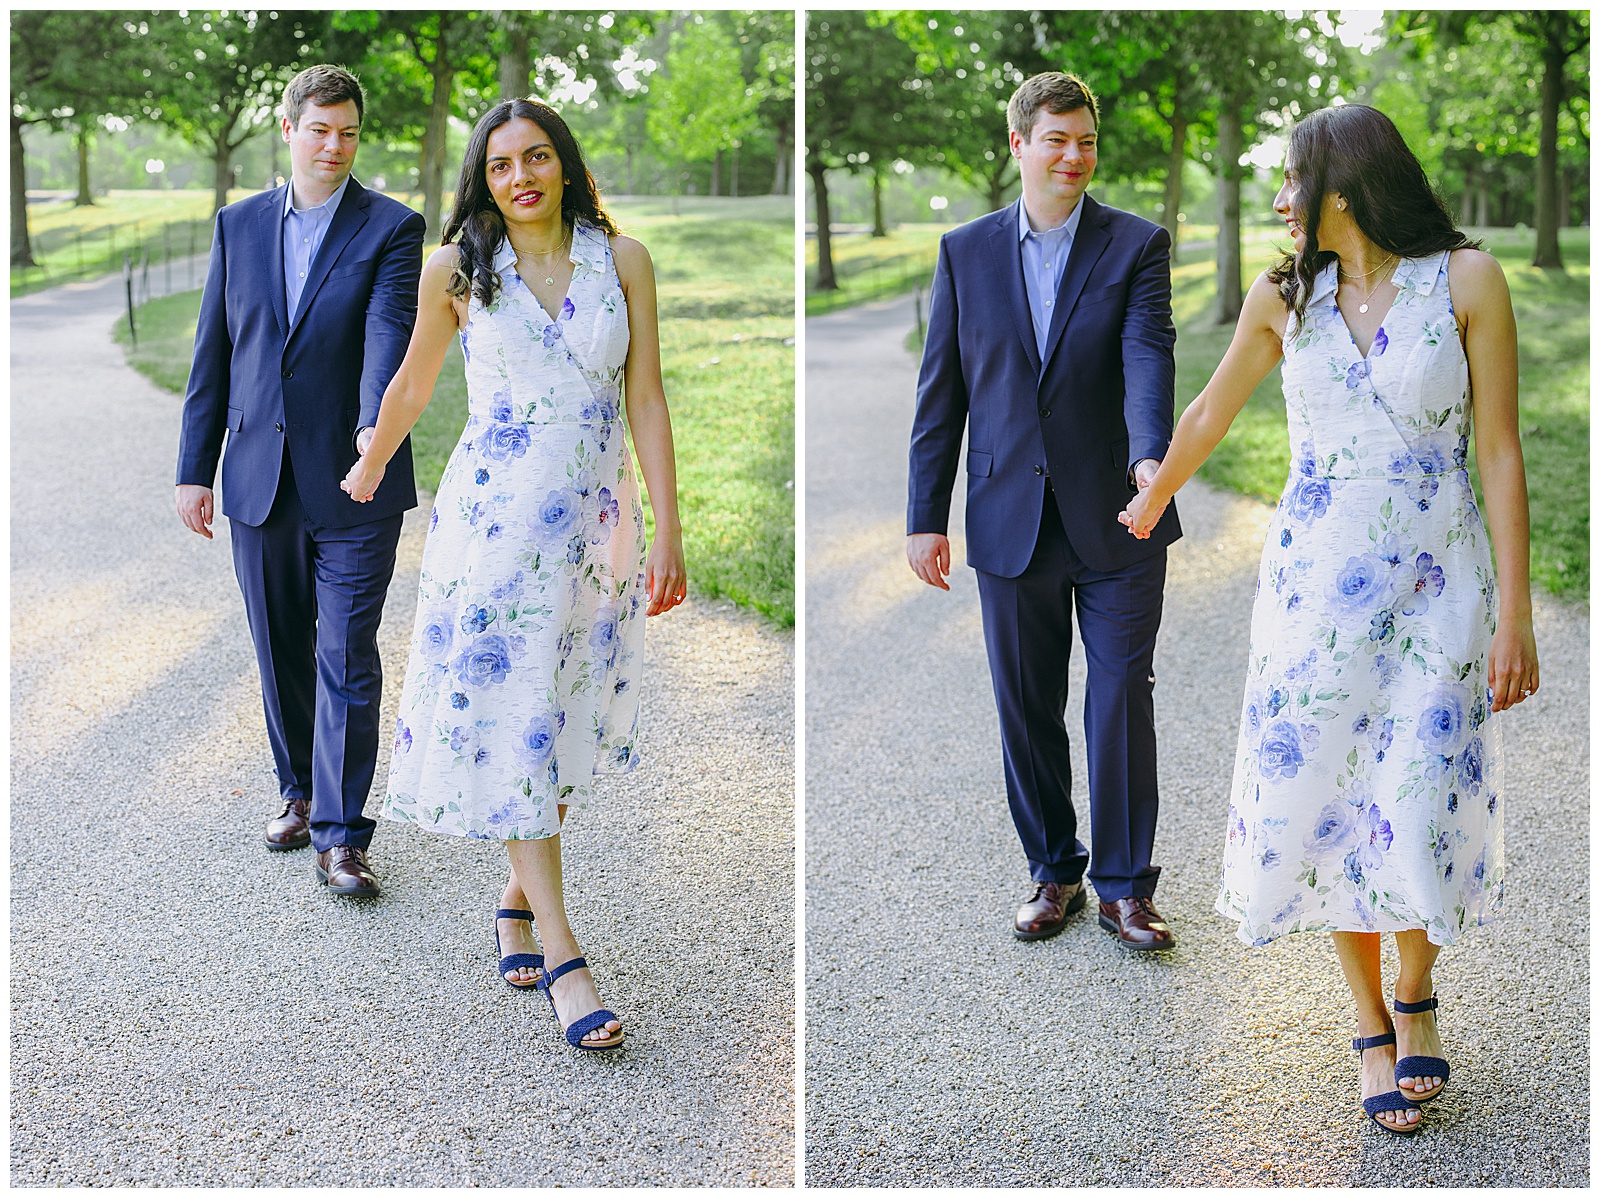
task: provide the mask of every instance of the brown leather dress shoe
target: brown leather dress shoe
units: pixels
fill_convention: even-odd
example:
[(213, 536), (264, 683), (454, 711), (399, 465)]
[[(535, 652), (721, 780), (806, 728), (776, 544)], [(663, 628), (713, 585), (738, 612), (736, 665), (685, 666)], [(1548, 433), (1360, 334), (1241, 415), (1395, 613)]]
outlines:
[(333, 893), (353, 897), (368, 897), (377, 895), (380, 889), (377, 878), (368, 865), (365, 850), (340, 844), (315, 855), (314, 872), (319, 882), (326, 885)]
[(310, 844), (309, 799), (292, 799), (287, 801), (283, 814), (267, 822), (265, 838), (268, 849), (272, 851), (283, 851), (303, 848)]
[(1140, 951), (1171, 949), (1176, 944), (1169, 927), (1156, 910), (1150, 898), (1136, 896), (1099, 904), (1099, 922), (1101, 927), (1113, 933), (1124, 947)]
[(1084, 881), (1072, 884), (1057, 882), (1036, 882), (1033, 896), (1018, 908), (1014, 923), (1015, 936), (1020, 940), (1038, 940), (1050, 937), (1061, 931), (1068, 916), (1082, 909), (1086, 903), (1086, 889)]

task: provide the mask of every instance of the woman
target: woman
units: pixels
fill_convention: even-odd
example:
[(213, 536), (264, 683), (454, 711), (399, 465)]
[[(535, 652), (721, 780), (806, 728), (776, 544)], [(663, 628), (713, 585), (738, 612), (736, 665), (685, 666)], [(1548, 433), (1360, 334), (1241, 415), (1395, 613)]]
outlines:
[[(1506, 281), (1497, 263), (1457, 231), (1394, 125), (1374, 108), (1351, 105), (1320, 110), (1294, 128), (1276, 210), (1288, 224), (1295, 252), (1251, 286), (1230, 348), (1205, 389), (1184, 413), (1154, 481), (1119, 517), (1135, 536), (1145, 536), (1174, 494), (1218, 444), (1237, 412), (1280, 357), (1294, 466), (1268, 533), (1252, 618), (1249, 670), (1233, 784), (1219, 913), (1239, 921), (1239, 936), (1254, 945), (1297, 931), (1329, 930), (1356, 1005), (1363, 1108), (1380, 1127), (1400, 1134), (1420, 1129), (1419, 1104), (1437, 1096), (1450, 1073), (1435, 1028), (1432, 968), (1440, 947), (1499, 913), (1505, 872), (1497, 764), (1500, 713), (1533, 694), (1539, 685), (1529, 589), (1527, 496), (1517, 423), (1517, 341)], [(1468, 436), (1474, 423), (1487, 520), (1498, 552), (1495, 570), (1466, 468)], [(1394, 933), (1400, 964), (1390, 1022), (1379, 963), (1381, 932)]]
[[(383, 814), (450, 834), (506, 841), (512, 870), (494, 924), (501, 974), (512, 987), (544, 989), (570, 1043), (584, 1050), (616, 1049), (623, 1041), (621, 1023), (601, 1002), (564, 910), (559, 833), (568, 805), (586, 800), (597, 775), (627, 772), (635, 764), (643, 621), (684, 601), (686, 580), (676, 497), (673, 440), (661, 379), (653, 270), (644, 246), (616, 232), (566, 122), (548, 105), (522, 98), (497, 104), (477, 124), (468, 147), (443, 245), (423, 266), (416, 325), (406, 357), (386, 392), (371, 444), (342, 486), (359, 503), (371, 499), (387, 463), (428, 403), (451, 337), (460, 332), (471, 414), (439, 484), (422, 565), (418, 606)], [(625, 433), (630, 430), (653, 505), (657, 534), (646, 555), (642, 507)], [(544, 956), (535, 951), (534, 922), (542, 933)]]

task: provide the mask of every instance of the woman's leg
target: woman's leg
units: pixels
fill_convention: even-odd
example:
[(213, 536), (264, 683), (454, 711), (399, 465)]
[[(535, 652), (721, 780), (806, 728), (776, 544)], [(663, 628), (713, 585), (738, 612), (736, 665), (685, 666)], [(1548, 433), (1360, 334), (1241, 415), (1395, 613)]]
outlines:
[[(560, 850), (560, 836), (556, 835), (545, 839), (506, 841), (516, 882), (534, 914), (543, 943), (547, 969), (551, 970), (582, 954), (568, 922), (564, 904)], [(550, 991), (563, 1027), (602, 1006), (590, 972), (586, 969), (578, 969), (566, 974), (553, 984)], [(607, 1041), (620, 1029), (620, 1023), (613, 1020), (585, 1035), (585, 1041)]]
[[(500, 919), (496, 922), (502, 955), (524, 953), (537, 954), (540, 950), (534, 927), (526, 921), (518, 919)], [(499, 905), (501, 909), (518, 910), (530, 910), (527, 900), (513, 868), (510, 872)], [(539, 976), (539, 969), (523, 965), (503, 974), (509, 980), (521, 983), (531, 982)], [(563, 823), (568, 806), (562, 803), (558, 808), (558, 819)]]
[[(1404, 1003), (1425, 1002), (1434, 992), (1431, 970), (1440, 950), (1421, 929), (1396, 932), (1396, 942), (1401, 964), (1393, 996)], [(1394, 1019), (1398, 1040), (1398, 1057), (1415, 1056), (1443, 1057), (1443, 1049), (1437, 1033), (1434, 1011), (1415, 1014), (1395, 1014)], [(1412, 1097), (1426, 1096), (1444, 1083), (1441, 1077), (1416, 1078), (1407, 1076), (1398, 1079), (1401, 1090)]]
[[(1338, 957), (1356, 1004), (1359, 1037), (1366, 1038), (1385, 1034), (1392, 1029), (1382, 982), (1380, 937), (1377, 933), (1333, 932), (1332, 936)], [(1363, 1099), (1394, 1091), (1395, 1045), (1387, 1045), (1367, 1049), (1361, 1056), (1361, 1095)], [(1381, 1111), (1376, 1117), (1392, 1126), (1404, 1126), (1420, 1119), (1420, 1111)]]

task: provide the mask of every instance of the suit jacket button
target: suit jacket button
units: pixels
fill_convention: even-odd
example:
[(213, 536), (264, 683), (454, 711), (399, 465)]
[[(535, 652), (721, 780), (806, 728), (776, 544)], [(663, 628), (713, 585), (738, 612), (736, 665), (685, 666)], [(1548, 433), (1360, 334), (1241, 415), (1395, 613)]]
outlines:
[(293, 379), (293, 370), (284, 370), (282, 373), (282, 377), (285, 379)]
[(1037, 465), (1032, 469), (1036, 475), (1043, 475), (1044, 471), (1043, 467)]
[(283, 426), (281, 422), (274, 425), (276, 431), (283, 432)]
[(1051, 409), (1045, 408), (1040, 411), (1041, 418), (1048, 419), (1052, 413)]

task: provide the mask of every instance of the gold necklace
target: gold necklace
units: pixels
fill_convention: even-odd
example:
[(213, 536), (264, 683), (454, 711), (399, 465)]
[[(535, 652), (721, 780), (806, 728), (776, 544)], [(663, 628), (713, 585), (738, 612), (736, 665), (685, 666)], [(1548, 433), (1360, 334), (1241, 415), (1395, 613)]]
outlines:
[[(1351, 274), (1344, 277), (1350, 279), (1364, 279), (1388, 266), (1396, 260), (1395, 256), (1391, 253), (1385, 260), (1376, 267), (1360, 275)], [(1370, 287), (1363, 297), (1363, 302), (1359, 305), (1358, 312), (1364, 314), (1369, 310), (1371, 296), (1375, 292), (1377, 287), (1382, 285), (1382, 279)], [(1342, 264), (1340, 273), (1343, 274)]]
[[(541, 256), (531, 251), (525, 252), (516, 250), (513, 244), (514, 252), (520, 265), (524, 257), (535, 259), (536, 263), (540, 258), (548, 260), (553, 256), (557, 256), (568, 249), (570, 244), (570, 233), (564, 236), (562, 244), (553, 251), (546, 251)], [(549, 272), (544, 279), (544, 283), (549, 287), (555, 284), (554, 272)]]

